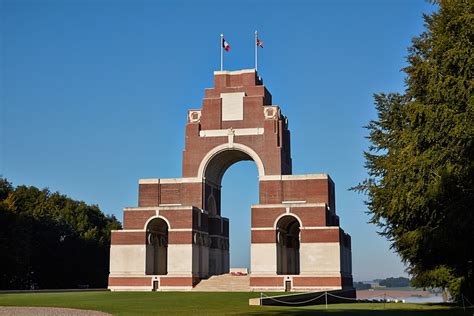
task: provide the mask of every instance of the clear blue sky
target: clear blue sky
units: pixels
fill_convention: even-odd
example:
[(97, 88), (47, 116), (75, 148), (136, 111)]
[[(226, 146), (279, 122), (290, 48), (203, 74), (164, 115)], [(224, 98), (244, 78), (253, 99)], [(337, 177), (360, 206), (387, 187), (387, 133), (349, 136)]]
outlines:
[[(337, 211), (343, 228), (352, 235), (354, 279), (360, 280), (403, 275), (404, 268), (397, 256), (389, 250), (389, 243), (379, 236), (365, 213), (364, 197), (347, 189), (366, 177), (362, 152), (368, 145), (364, 125), (375, 116), (372, 94), (376, 92), (401, 92), (405, 89), (403, 69), (411, 38), (423, 30), (422, 12), (431, 12), (435, 7), (422, 0), (380, 1), (181, 1), (2, 0), (0, 4), (0, 30), (1, 50), (0, 71), (1, 139), (0, 172), (16, 185), (23, 184), (45, 187), (100, 206), (103, 211), (122, 219), (122, 207), (137, 206), (138, 178), (180, 177), (187, 108), (200, 108), (204, 88), (213, 86), (213, 71), (219, 68), (219, 34), (223, 33), (233, 49), (226, 55), (225, 70), (253, 68), (253, 33), (257, 29), (266, 47), (260, 50), (259, 72), (277, 104), (288, 117), (292, 134), (293, 173), (329, 173), (336, 184)], [(258, 202), (258, 183), (256, 167), (252, 162), (241, 162), (231, 167), (223, 179), (224, 197), (223, 214), (231, 219), (231, 253), (233, 266), (246, 266), (249, 260), (250, 205)]]

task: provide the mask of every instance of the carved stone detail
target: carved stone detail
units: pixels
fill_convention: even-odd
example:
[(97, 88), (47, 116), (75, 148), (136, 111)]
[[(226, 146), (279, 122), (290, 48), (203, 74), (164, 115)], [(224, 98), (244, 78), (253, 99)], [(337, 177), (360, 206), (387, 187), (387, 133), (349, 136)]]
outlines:
[(188, 119), (190, 123), (199, 123), (201, 118), (201, 111), (199, 110), (189, 110), (188, 115)]
[(280, 115), (280, 111), (279, 107), (275, 106), (266, 106), (268, 107), (264, 107), (264, 113), (265, 119), (278, 119)]

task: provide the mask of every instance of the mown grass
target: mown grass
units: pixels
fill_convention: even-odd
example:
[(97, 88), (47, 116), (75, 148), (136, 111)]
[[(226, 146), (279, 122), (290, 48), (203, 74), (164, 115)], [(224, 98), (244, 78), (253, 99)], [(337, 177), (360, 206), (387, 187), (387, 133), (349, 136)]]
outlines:
[(107, 292), (77, 292), (0, 294), (0, 306), (34, 306), (75, 308), (102, 311), (117, 315), (237, 315), (347, 315), (351, 316), (368, 315), (383, 315), (387, 316), (402, 315), (473, 315), (474, 309), (464, 312), (462, 308), (440, 304), (413, 304), (393, 303), (381, 304), (365, 303), (329, 305), (327, 310), (322, 306), (290, 307), (272, 307), (248, 306), (248, 298), (259, 297), (259, 293), (252, 293), (230, 292), (224, 293), (194, 292), (190, 293), (182, 292)]

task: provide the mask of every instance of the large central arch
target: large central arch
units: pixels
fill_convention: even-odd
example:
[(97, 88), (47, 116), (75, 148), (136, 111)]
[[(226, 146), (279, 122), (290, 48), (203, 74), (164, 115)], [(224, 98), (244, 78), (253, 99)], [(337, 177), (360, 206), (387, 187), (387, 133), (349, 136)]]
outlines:
[[(223, 217), (222, 209), (222, 179), (227, 170), (233, 165), (241, 161), (251, 161), (255, 163), (258, 171), (258, 177), (261, 178), (265, 176), (264, 166), (262, 160), (256, 152), (251, 148), (242, 144), (237, 143), (233, 143), (232, 146), (225, 144), (217, 146), (210, 150), (204, 157), (199, 167), (198, 177), (203, 179), (206, 184), (205, 188), (204, 209), (208, 214), (210, 226), (210, 232), (212, 241), (209, 251), (209, 275), (228, 273), (230, 269), (230, 264), (231, 260), (230, 255), (230, 219)], [(217, 223), (225, 223), (229, 228), (228, 234), (224, 234), (213, 226)], [(219, 249), (219, 243), (229, 245), (223, 249)]]
[(212, 182), (220, 186), (223, 175), (228, 168), (239, 161), (248, 161), (253, 160), (257, 166), (259, 178), (265, 177), (265, 169), (262, 160), (256, 152), (251, 148), (242, 144), (234, 143), (232, 145), (226, 144), (222, 144), (211, 149), (204, 157), (199, 166), (198, 173), (198, 177)]
[(341, 229), (336, 211), (334, 183), (327, 174), (292, 175), (290, 136), (287, 119), (281, 112), (280, 107), (272, 104), (272, 98), (255, 69), (214, 72), (214, 87), (205, 90), (201, 108), (188, 111), (183, 154), (182, 178), (168, 179), (139, 179), (138, 207), (124, 209), (124, 230), (112, 232), (111, 258), (109, 288), (113, 290), (189, 290), (210, 276), (229, 272), (229, 220), (221, 216), (221, 184), (224, 173), (234, 163), (244, 160), (253, 160), (257, 166), (259, 181), (259, 203), (251, 206), (251, 273), (248, 288), (254, 290), (322, 290), (352, 288), (350, 236)]

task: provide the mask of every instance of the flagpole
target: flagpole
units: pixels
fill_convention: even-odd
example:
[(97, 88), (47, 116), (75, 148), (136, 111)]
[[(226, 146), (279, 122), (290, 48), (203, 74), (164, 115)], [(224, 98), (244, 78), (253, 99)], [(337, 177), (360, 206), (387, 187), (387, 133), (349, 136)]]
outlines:
[(224, 36), (222, 33), (220, 36), (220, 52), (221, 56), (219, 57), (221, 57), (220, 70), (223, 71), (223, 40)]
[(255, 39), (254, 43), (255, 49), (255, 69), (257, 72), (258, 68), (258, 44), (257, 46), (258, 33), (259, 32), (255, 31)]

